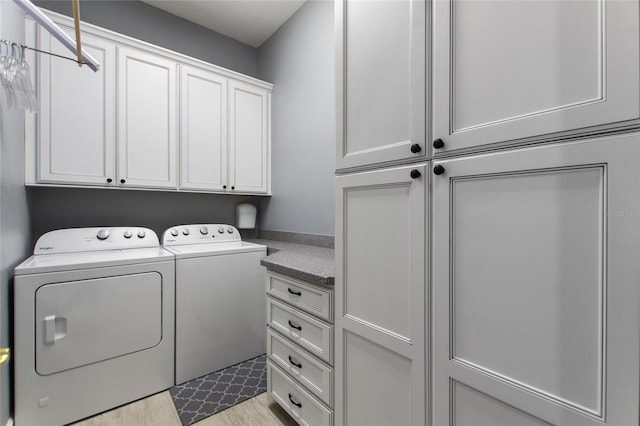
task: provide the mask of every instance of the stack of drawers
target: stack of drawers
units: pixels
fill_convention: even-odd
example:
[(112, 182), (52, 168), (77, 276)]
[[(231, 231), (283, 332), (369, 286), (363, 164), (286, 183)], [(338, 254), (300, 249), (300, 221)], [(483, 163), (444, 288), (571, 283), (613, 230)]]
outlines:
[(274, 399), (299, 423), (305, 425), (333, 425), (333, 400), (334, 380), (333, 357), (333, 290), (308, 283), (279, 274), (267, 272), (267, 319), (268, 323), (267, 350), (268, 357), (267, 370), (268, 390)]

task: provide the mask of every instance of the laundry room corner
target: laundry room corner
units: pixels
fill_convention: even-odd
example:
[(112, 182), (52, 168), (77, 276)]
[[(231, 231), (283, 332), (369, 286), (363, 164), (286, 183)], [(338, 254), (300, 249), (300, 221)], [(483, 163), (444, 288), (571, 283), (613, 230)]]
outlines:
[[(14, 267), (30, 253), (31, 236), (24, 180), (24, 109), (8, 109), (3, 96), (0, 105), (0, 269), (0, 347), (7, 348), (11, 346), (10, 322), (12, 293), (10, 290)], [(22, 44), (24, 37), (24, 25), (23, 12), (12, 2), (3, 0), (0, 4), (0, 38)], [(5, 426), (10, 419), (11, 387), (11, 363), (0, 366), (0, 425)]]

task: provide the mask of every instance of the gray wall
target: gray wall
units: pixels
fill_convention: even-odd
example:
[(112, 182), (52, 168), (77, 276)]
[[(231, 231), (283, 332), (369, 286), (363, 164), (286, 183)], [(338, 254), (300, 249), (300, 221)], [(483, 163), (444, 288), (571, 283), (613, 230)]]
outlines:
[[(81, 2), (80, 11), (81, 19), (86, 22), (160, 46), (245, 74), (257, 77), (257, 49), (161, 10), (137, 0), (92, 0)], [(72, 3), (68, 0), (40, 0), (33, 3), (39, 6), (72, 17)]]
[[(24, 111), (15, 109), (7, 109), (0, 101), (0, 347), (10, 346), (11, 334), (10, 324), (12, 289), (11, 283), (14, 266), (25, 258), (31, 249), (29, 222), (27, 211), (27, 200), (24, 184)], [(22, 11), (11, 1), (0, 1), (0, 38), (7, 39), (19, 43), (23, 42), (24, 27)], [(5, 426), (10, 412), (10, 366), (4, 366), (0, 371), (0, 425)], [(4, 93), (0, 93), (0, 99), (4, 99)]]
[(334, 38), (334, 1), (322, 0), (310, 0), (259, 48), (258, 57), (259, 78), (275, 84), (272, 99), (272, 197), (261, 201), (261, 229), (329, 235), (334, 235), (334, 203), (335, 137)]
[(30, 215), (32, 219), (34, 243), (36, 238), (49, 230), (74, 227), (121, 226), (142, 226), (154, 229), (160, 238), (162, 232), (173, 225), (193, 223), (224, 223), (235, 224), (235, 205), (241, 202), (251, 202), (258, 205), (257, 197), (249, 196), (219, 195), (188, 193), (172, 193), (153, 191), (63, 188), (30, 187), (27, 189)]

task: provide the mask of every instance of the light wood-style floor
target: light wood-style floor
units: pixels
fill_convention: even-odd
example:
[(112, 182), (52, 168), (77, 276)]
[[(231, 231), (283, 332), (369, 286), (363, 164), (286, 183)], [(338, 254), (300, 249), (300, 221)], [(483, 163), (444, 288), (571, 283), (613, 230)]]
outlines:
[[(181, 426), (181, 422), (168, 390), (152, 396), (87, 419), (73, 425), (75, 426)], [(196, 423), (193, 426), (293, 426), (297, 424), (266, 392)]]

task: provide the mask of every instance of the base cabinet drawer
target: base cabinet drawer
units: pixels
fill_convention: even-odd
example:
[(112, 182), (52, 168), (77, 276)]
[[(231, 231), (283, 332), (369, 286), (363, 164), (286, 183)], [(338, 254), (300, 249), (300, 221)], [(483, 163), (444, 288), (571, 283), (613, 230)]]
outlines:
[(317, 286), (312, 286), (291, 278), (276, 274), (271, 273), (267, 273), (267, 294), (329, 322), (333, 322), (332, 301), (332, 291), (322, 289)]
[(331, 426), (333, 423), (333, 413), (318, 400), (290, 378), (270, 360), (267, 363), (267, 376), (268, 390), (271, 395), (299, 424), (311, 426)]
[(267, 296), (267, 322), (270, 327), (284, 335), (297, 344), (323, 360), (331, 364), (333, 360), (332, 358), (333, 326), (328, 324), (272, 298)]
[(333, 368), (326, 365), (290, 342), (288, 340), (272, 330), (268, 329), (267, 344), (267, 354), (272, 362), (280, 367), (300, 383), (308, 390), (329, 406), (333, 406)]

